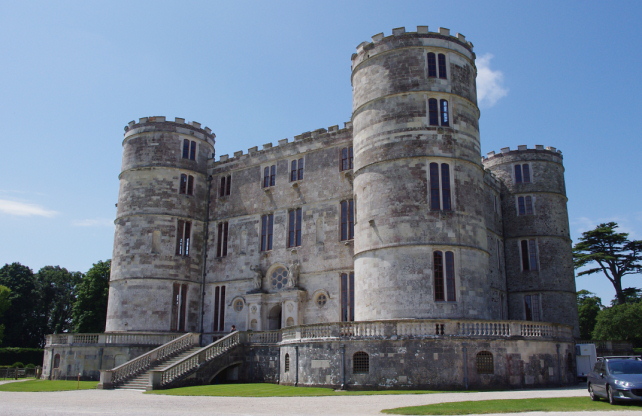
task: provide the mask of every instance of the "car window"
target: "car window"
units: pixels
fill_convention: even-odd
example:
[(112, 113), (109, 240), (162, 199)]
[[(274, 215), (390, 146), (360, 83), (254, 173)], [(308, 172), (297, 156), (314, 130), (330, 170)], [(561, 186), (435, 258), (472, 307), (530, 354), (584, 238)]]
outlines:
[(613, 363), (609, 363), (610, 371), (614, 374), (642, 374), (642, 361), (627, 360)]
[(608, 363), (609, 373), (612, 374), (625, 374), (626, 372), (624, 371), (625, 367), (625, 363), (623, 362), (610, 362)]

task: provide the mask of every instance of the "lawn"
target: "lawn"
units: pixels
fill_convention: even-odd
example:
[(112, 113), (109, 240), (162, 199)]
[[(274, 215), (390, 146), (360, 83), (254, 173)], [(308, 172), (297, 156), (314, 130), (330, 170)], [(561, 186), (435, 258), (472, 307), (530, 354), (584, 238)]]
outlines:
[(98, 383), (94, 381), (76, 381), (54, 380), (34, 380), (14, 382), (0, 385), (0, 391), (11, 392), (45, 392), (58, 391), (95, 389)]
[(456, 415), (502, 413), (527, 412), (550, 412), (593, 411), (600, 412), (622, 410), (642, 410), (642, 406), (635, 404), (630, 404), (622, 406), (613, 406), (604, 401), (592, 402), (587, 393), (586, 397), (552, 398), (524, 399), (478, 401), (470, 401), (434, 404), (422, 406), (403, 407), (383, 410), (382, 413), (400, 415)]
[(296, 387), (265, 383), (246, 383), (242, 384), (226, 384), (197, 386), (150, 391), (145, 394), (177, 395), (182, 396), (221, 396), (244, 397), (290, 397), (313, 396), (336, 396), (359, 395), (385, 395), (445, 393), (445, 391), (411, 390), (352, 391), (336, 391), (329, 388), (307, 387)]

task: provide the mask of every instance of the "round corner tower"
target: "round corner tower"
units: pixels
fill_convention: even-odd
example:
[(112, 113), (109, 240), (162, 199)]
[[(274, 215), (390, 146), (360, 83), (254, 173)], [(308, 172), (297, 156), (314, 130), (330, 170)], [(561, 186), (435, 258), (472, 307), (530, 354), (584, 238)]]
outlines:
[(575, 336), (579, 336), (575, 281), (572, 257), (572, 243), (570, 236), (564, 175), (563, 156), (556, 148), (537, 145), (534, 150), (520, 145), (517, 150), (503, 149), (501, 153), (490, 152), (482, 164), (503, 182), (502, 201), (502, 215), (504, 223), (504, 246), (506, 265), (509, 319), (555, 322), (574, 326)]
[(480, 161), (475, 56), (471, 44), (461, 35), (452, 36), (447, 28), (432, 33), (423, 25), (410, 34), (403, 28), (394, 29), (391, 36), (375, 35), (371, 43), (361, 43), (352, 58), (354, 161), (354, 191), (357, 216), (354, 251), (356, 320), (416, 318), (449, 318), (498, 319), (487, 306), (491, 300), (488, 270), (489, 259), (484, 218), (484, 171)]
[(146, 117), (125, 126), (118, 204), (106, 326), (106, 332), (133, 331), (198, 331), (205, 225), (207, 220), (208, 162), (214, 151), (214, 135), (210, 129), (195, 122), (188, 123), (179, 118), (167, 122), (164, 117)]

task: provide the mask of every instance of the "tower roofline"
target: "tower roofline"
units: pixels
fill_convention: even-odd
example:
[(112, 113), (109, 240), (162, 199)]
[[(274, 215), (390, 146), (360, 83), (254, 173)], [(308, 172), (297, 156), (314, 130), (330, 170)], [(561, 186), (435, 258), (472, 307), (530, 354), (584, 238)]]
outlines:
[(528, 153), (543, 152), (556, 155), (563, 159), (562, 151), (552, 146), (536, 145), (534, 149), (529, 149), (527, 145), (518, 145), (518, 149), (512, 150), (508, 147), (501, 148), (499, 154), (494, 151), (488, 152), (485, 156), (481, 156), (483, 161), (492, 160), (490, 159), (497, 158), (507, 156), (513, 156), (517, 155), (521, 153)]
[(140, 117), (138, 122), (132, 120), (124, 128), (125, 131), (124, 136), (126, 138), (132, 135), (146, 131), (155, 130), (170, 130), (179, 133), (187, 134), (203, 140), (210, 141), (213, 146), (216, 136), (209, 127), (202, 127), (201, 123), (194, 121), (188, 122), (183, 118), (175, 117), (175, 121), (168, 121), (165, 116)]
[(365, 41), (357, 46), (357, 52), (352, 55), (353, 67), (364, 60), (364, 56), (379, 44), (398, 38), (430, 38), (441, 39), (457, 43), (466, 49), (474, 56), (473, 43), (467, 40), (463, 34), (459, 33), (455, 35), (450, 35), (450, 29), (440, 27), (437, 32), (430, 32), (428, 26), (417, 26), (417, 32), (406, 32), (405, 27), (394, 28), (391, 35), (387, 36), (382, 32), (372, 36), (372, 42)]

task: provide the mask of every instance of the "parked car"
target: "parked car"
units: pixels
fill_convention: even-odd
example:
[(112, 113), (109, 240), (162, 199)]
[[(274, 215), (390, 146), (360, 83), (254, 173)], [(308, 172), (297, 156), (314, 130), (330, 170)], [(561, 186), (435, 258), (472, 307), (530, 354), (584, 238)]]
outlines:
[(639, 357), (623, 356), (625, 357), (602, 357), (598, 359), (592, 371), (588, 374), (587, 381), (587, 386), (591, 399), (596, 401), (603, 397), (608, 400), (610, 404), (616, 404), (621, 401), (642, 401), (642, 359)]

